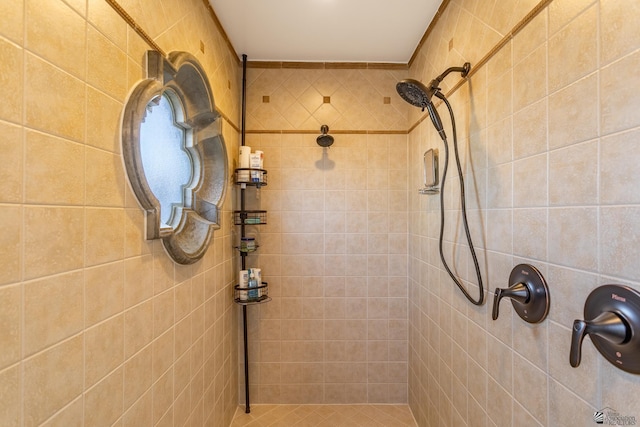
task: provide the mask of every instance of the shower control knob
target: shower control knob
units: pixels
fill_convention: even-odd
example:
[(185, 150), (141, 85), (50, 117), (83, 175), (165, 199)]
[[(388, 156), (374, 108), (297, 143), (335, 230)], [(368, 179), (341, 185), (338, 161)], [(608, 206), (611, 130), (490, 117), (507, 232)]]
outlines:
[(606, 359), (615, 366), (630, 373), (640, 374), (640, 292), (626, 286), (610, 284), (598, 287), (589, 295), (585, 303), (584, 312), (585, 320), (575, 320), (573, 324), (569, 361), (572, 367), (579, 367), (581, 360), (582, 343), (585, 336), (589, 334), (593, 344)]
[(570, 358), (570, 363), (572, 367), (578, 367), (581, 361), (581, 348), (584, 337), (588, 334), (596, 335), (605, 339), (615, 344), (621, 344), (625, 342), (630, 331), (620, 316), (615, 313), (607, 311), (590, 321), (580, 320), (575, 320), (573, 325)]
[(502, 298), (506, 296), (510, 298), (514, 309), (522, 319), (530, 323), (538, 323), (543, 321), (547, 316), (549, 309), (549, 291), (545, 280), (541, 273), (533, 266), (528, 264), (518, 264), (511, 272), (509, 279), (510, 286), (507, 288), (496, 288), (494, 296), (492, 315), (492, 320), (497, 320), (499, 313), (499, 305)]
[(495, 292), (493, 308), (492, 315), (493, 320), (497, 320), (499, 313), (499, 306), (500, 302), (503, 297), (508, 297), (512, 299), (512, 301), (516, 301), (520, 304), (525, 304), (529, 301), (530, 297), (530, 293), (526, 286), (522, 283), (516, 283), (507, 288), (496, 288)]

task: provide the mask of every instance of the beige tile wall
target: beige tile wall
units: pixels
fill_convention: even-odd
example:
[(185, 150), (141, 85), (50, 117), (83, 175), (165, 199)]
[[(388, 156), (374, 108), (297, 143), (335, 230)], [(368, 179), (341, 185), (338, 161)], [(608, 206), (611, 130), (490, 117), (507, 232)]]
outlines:
[[(319, 131), (321, 125), (326, 124), (331, 129), (366, 131), (406, 131), (406, 107), (396, 92), (395, 85), (398, 80), (407, 77), (407, 70), (375, 69), (346, 69), (250, 68), (247, 77), (247, 129), (254, 131)], [(325, 102), (325, 97), (329, 97), (329, 102)]]
[[(247, 207), (268, 209), (268, 224), (246, 230), (256, 237), (260, 245), (257, 254), (249, 257), (246, 265), (263, 268), (263, 279), (268, 282), (273, 300), (267, 304), (249, 307), (250, 370), (252, 401), (258, 403), (401, 403), (407, 402), (407, 320), (407, 239), (408, 219), (406, 158), (407, 154), (407, 135), (336, 134), (333, 146), (325, 151), (315, 143), (316, 134), (249, 134), (246, 144), (264, 151), (269, 180), (256, 199), (256, 189), (247, 189)], [(241, 383), (239, 400), (244, 401), (244, 387)], [(242, 342), (240, 338), (239, 351), (242, 365)]]
[[(128, 91), (143, 75), (143, 55), (148, 46), (104, 0), (16, 0), (0, 4), (0, 77), (5, 97), (0, 109), (0, 157), (3, 161), (0, 173), (0, 426), (146, 425), (228, 425), (237, 405), (236, 322), (230, 287), (235, 276), (231, 246), (232, 190), (225, 201), (222, 229), (215, 232), (213, 244), (202, 261), (190, 267), (175, 265), (157, 243), (143, 241), (144, 217), (126, 183), (120, 152), (119, 120)], [(238, 63), (215, 28), (202, 1), (122, 1), (122, 5), (165, 51), (186, 50), (196, 55), (209, 74), (217, 107), (227, 117), (238, 118), (239, 88)], [(223, 127), (231, 163), (239, 134), (226, 122)], [(206, 53), (199, 51), (202, 40)]]
[[(427, 118), (409, 134), (410, 199), (409, 246), (409, 403), (420, 425), (475, 425), (480, 426), (529, 425), (583, 426), (592, 424), (593, 411), (609, 406), (624, 415), (640, 417), (640, 404), (633, 398), (640, 390), (640, 378), (612, 367), (585, 339), (581, 366), (575, 369), (567, 363), (572, 321), (582, 317), (583, 303), (591, 290), (605, 283), (622, 283), (640, 290), (640, 272), (637, 261), (640, 212), (636, 193), (640, 183), (637, 172), (640, 80), (640, 47), (637, 24), (640, 12), (637, 1), (553, 0), (451, 97), (459, 132), (472, 233), (483, 269), (488, 302), (480, 309), (468, 303), (442, 270), (437, 251), (439, 203), (435, 197), (418, 196), (412, 189), (420, 185), (420, 157), (427, 148), (438, 147), (443, 152), (442, 144)], [(473, 64), (483, 57), (508, 30), (534, 7), (536, 2), (486, 2), (453, 0), (414, 63), (410, 73), (427, 81), (445, 68), (469, 60)], [(491, 321), (492, 293), (496, 287), (506, 287), (511, 268), (524, 261), (541, 269), (551, 289), (551, 308), (547, 320), (535, 326), (524, 323), (504, 301), (497, 321)], [(446, 227), (447, 257), (456, 259), (458, 273), (469, 283), (475, 283), (472, 264), (463, 243), (456, 173), (450, 171), (446, 205), (450, 226)], [(443, 86), (452, 87), (459, 79), (450, 75)]]
[[(407, 70), (379, 69), (339, 69), (261, 68), (257, 66), (247, 69), (247, 146), (264, 151), (269, 184), (256, 194), (255, 188), (247, 190), (247, 208), (268, 210), (268, 224), (247, 229), (257, 239), (260, 247), (256, 254), (248, 257), (247, 265), (263, 268), (263, 279), (269, 283), (272, 301), (264, 305), (249, 307), (250, 390), (253, 403), (407, 403), (407, 233), (408, 227), (407, 180), (407, 105), (395, 92), (395, 82), (407, 76)], [(327, 124), (336, 141), (330, 149), (324, 150), (315, 143), (322, 124)], [(244, 402), (243, 342), (239, 335), (240, 401)]]
[[(634, 1), (553, 1), (451, 97), (461, 135), (472, 228), (489, 291), (503, 285), (516, 262), (531, 262), (543, 271), (552, 289), (552, 306), (548, 321), (529, 327), (504, 307), (497, 322), (489, 319), (490, 303), (478, 309), (464, 301), (441, 271), (437, 251), (438, 199), (417, 195), (420, 156), (427, 147), (441, 146), (427, 119), (407, 135), (371, 131), (404, 131), (422, 115), (401, 102), (392, 87), (408, 74), (426, 82), (448, 66), (479, 61), (537, 2), (461, 1), (452, 1), (408, 72), (381, 70), (250, 70), (248, 145), (264, 150), (270, 182), (250, 204), (268, 210), (268, 225), (253, 230), (262, 247), (251, 263), (264, 269), (274, 301), (249, 310), (253, 402), (409, 402), (420, 425), (585, 425), (592, 411), (609, 405), (623, 414), (640, 416), (637, 400), (638, 378), (612, 368), (586, 340), (581, 367), (573, 370), (566, 364), (571, 320), (580, 317), (585, 296), (599, 284), (616, 282), (639, 286), (635, 257), (638, 215), (634, 147), (638, 129), (638, 27), (632, 24), (640, 12)], [(0, 178), (0, 344), (1, 425), (184, 425), (227, 425), (239, 394), (242, 401), (241, 346), (236, 346), (238, 320), (228, 294), (238, 269), (231, 249), (238, 237), (227, 219), (238, 194), (229, 190), (224, 223), (205, 259), (191, 268), (174, 265), (159, 246), (142, 240), (143, 216), (127, 187), (119, 156), (118, 119), (127, 91), (142, 75), (142, 54), (148, 47), (103, 0), (16, 1), (0, 4), (0, 76), (6, 96), (0, 108), (2, 168)], [(228, 117), (238, 117), (238, 66), (199, 1), (120, 2), (165, 51), (186, 50), (196, 55), (209, 73), (217, 107)], [(448, 225), (448, 254), (454, 254), (462, 278), (473, 280), (470, 259), (463, 250), (459, 214)], [(315, 131), (322, 124), (329, 124), (337, 141), (325, 155), (310, 132), (283, 134), (279, 131)], [(234, 159), (238, 136), (231, 126), (223, 126), (230, 155)], [(456, 190), (448, 189), (446, 208), (457, 214)], [(446, 91), (458, 80), (451, 75), (442, 85)]]

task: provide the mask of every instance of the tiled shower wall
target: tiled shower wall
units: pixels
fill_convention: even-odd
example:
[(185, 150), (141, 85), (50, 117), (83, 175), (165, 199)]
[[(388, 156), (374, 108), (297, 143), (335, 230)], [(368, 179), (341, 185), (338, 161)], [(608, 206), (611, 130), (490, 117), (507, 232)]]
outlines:
[[(408, 227), (406, 106), (395, 93), (395, 82), (406, 76), (407, 70), (353, 69), (282, 69), (248, 68), (248, 94), (247, 145), (264, 151), (268, 182), (257, 195), (255, 189), (247, 189), (247, 208), (267, 209), (267, 225), (247, 228), (248, 233), (255, 235), (260, 246), (256, 254), (249, 257), (246, 265), (263, 268), (263, 279), (269, 283), (271, 302), (249, 308), (250, 387), (252, 403), (328, 403), (407, 402), (408, 342), (407, 279), (407, 236)], [(327, 124), (336, 141), (330, 149), (324, 149), (316, 144), (321, 124)], [(240, 401), (244, 401), (243, 373), (240, 369)], [(242, 343), (239, 339), (239, 364), (242, 365)]]
[[(228, 425), (237, 405), (236, 322), (230, 295), (234, 272), (230, 223), (232, 191), (227, 192), (222, 225), (203, 261), (187, 267), (174, 264), (157, 243), (143, 241), (144, 216), (128, 187), (122, 165), (119, 133), (120, 114), (129, 89), (143, 76), (144, 53), (149, 47), (104, 0), (13, 0), (0, 3), (0, 76), (4, 98), (0, 106), (0, 159), (0, 426), (57, 426)], [(122, 1), (122, 5), (165, 51), (186, 50), (199, 57), (210, 78), (217, 106), (227, 117), (238, 118), (239, 88), (238, 63), (213, 24), (202, 1), (165, 0), (159, 1)], [(238, 143), (238, 132), (225, 122), (224, 135), (232, 159)]]
[(304, 131), (319, 132), (321, 125), (328, 125), (330, 129), (348, 133), (391, 132), (407, 133), (407, 106), (395, 92), (395, 84), (399, 79), (406, 78), (407, 66), (400, 64), (369, 64), (295, 63), (274, 68), (260, 68), (266, 65), (258, 63), (250, 64), (247, 76), (247, 129), (251, 132), (287, 132)]
[[(420, 158), (428, 147), (444, 148), (428, 118), (409, 133), (410, 186), (409, 373), (409, 403), (420, 425), (496, 425), (591, 425), (593, 411), (608, 407), (624, 416), (640, 417), (640, 377), (613, 368), (585, 339), (581, 366), (575, 369), (568, 364), (572, 321), (581, 318), (584, 302), (591, 290), (602, 284), (621, 283), (640, 289), (638, 259), (640, 228), (638, 149), (640, 98), (640, 4), (636, 1), (578, 1), (554, 0), (511, 39), (451, 97), (458, 127), (472, 236), (479, 255), (488, 301), (479, 309), (465, 300), (442, 269), (438, 254), (439, 200), (434, 196), (420, 196), (413, 190), (420, 185)], [(470, 60), (473, 67), (496, 43), (484, 43), (488, 36), (497, 41), (535, 6), (529, 2), (494, 2), (452, 1), (411, 68), (411, 75), (426, 81), (447, 67)], [(531, 263), (543, 273), (549, 285), (551, 298), (549, 317), (541, 324), (529, 325), (514, 314), (509, 301), (503, 301), (498, 321), (491, 320), (492, 292), (497, 287), (507, 287), (510, 270), (519, 263)], [(455, 166), (451, 160), (445, 202), (447, 213), (445, 253), (449, 260), (455, 260), (457, 273), (465, 279), (472, 295), (477, 295), (476, 280), (462, 229)], [(448, 78), (447, 89), (460, 79), (452, 75)], [(442, 117), (449, 116), (444, 106), (438, 107)]]

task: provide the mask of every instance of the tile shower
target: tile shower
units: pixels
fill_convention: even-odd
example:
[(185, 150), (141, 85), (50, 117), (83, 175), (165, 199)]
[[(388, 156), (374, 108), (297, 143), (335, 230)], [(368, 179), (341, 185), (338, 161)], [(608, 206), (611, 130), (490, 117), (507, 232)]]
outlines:
[[(574, 370), (567, 365), (571, 326), (591, 289), (605, 283), (623, 283), (638, 288), (638, 149), (640, 74), (640, 6), (633, 0), (518, 2), (451, 0), (409, 68), (249, 69), (248, 145), (264, 150), (270, 182), (252, 202), (269, 211), (268, 225), (260, 229), (260, 263), (275, 300), (249, 312), (253, 403), (408, 403), (419, 425), (590, 425), (592, 412), (607, 407), (639, 418), (639, 378), (611, 367), (586, 340), (582, 365)], [(0, 344), (0, 425), (228, 425), (243, 394), (237, 311), (230, 298), (237, 265), (232, 249), (236, 236), (230, 220), (236, 197), (231, 189), (223, 208), (228, 216), (203, 262), (189, 268), (173, 264), (158, 246), (142, 239), (143, 217), (125, 182), (118, 137), (119, 115), (129, 87), (142, 76), (142, 53), (149, 47), (103, 0), (25, 1), (4, 2), (0, 8), (0, 75), (5, 83), (5, 101), (0, 105), (1, 151), (5, 165), (0, 182)], [(419, 195), (421, 153), (440, 144), (428, 120), (419, 123), (421, 112), (405, 105), (395, 93), (395, 82), (407, 77), (428, 81), (447, 67), (469, 60), (473, 77), (450, 96), (456, 113), (471, 199), (470, 221), (490, 291), (505, 286), (510, 269), (521, 261), (540, 267), (550, 285), (552, 304), (548, 319), (540, 325), (525, 325), (504, 306), (497, 321), (490, 320), (489, 307), (474, 308), (462, 299), (442, 272), (437, 255), (437, 199)], [(201, 1), (162, 0), (160, 8), (144, 2), (124, 0), (119, 3), (165, 51), (186, 50), (197, 56), (207, 70), (218, 106), (227, 122), (223, 128), (229, 154), (238, 146), (239, 67)], [(455, 221), (450, 221), (448, 250), (466, 281), (473, 277)], [(539, 3), (541, 10), (484, 64), (476, 65)], [(327, 123), (336, 142), (326, 153), (314, 143), (321, 125)], [(452, 189), (446, 207), (454, 219), (459, 207)]]

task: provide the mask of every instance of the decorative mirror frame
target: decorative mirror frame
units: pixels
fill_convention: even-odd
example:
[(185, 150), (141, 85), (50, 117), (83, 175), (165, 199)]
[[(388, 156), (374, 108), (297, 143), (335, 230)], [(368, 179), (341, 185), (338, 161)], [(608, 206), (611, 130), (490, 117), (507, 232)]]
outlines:
[[(123, 158), (126, 173), (134, 194), (145, 213), (146, 240), (161, 239), (165, 250), (174, 261), (181, 264), (192, 264), (203, 257), (211, 241), (214, 229), (219, 229), (221, 217), (220, 210), (226, 191), (228, 176), (228, 167), (226, 147), (222, 136), (220, 115), (216, 112), (212, 92), (205, 72), (195, 57), (187, 52), (171, 52), (166, 59), (158, 51), (148, 51), (146, 55), (147, 65), (147, 78), (136, 84), (129, 96), (123, 111), (121, 134)], [(192, 139), (191, 144), (184, 144), (192, 163), (192, 178), (189, 184), (183, 188), (183, 206), (174, 206), (174, 227), (161, 224), (161, 204), (152, 192), (144, 172), (140, 146), (140, 129), (151, 101), (166, 92), (173, 103), (180, 103), (185, 117), (180, 117), (180, 126), (186, 128)]]

